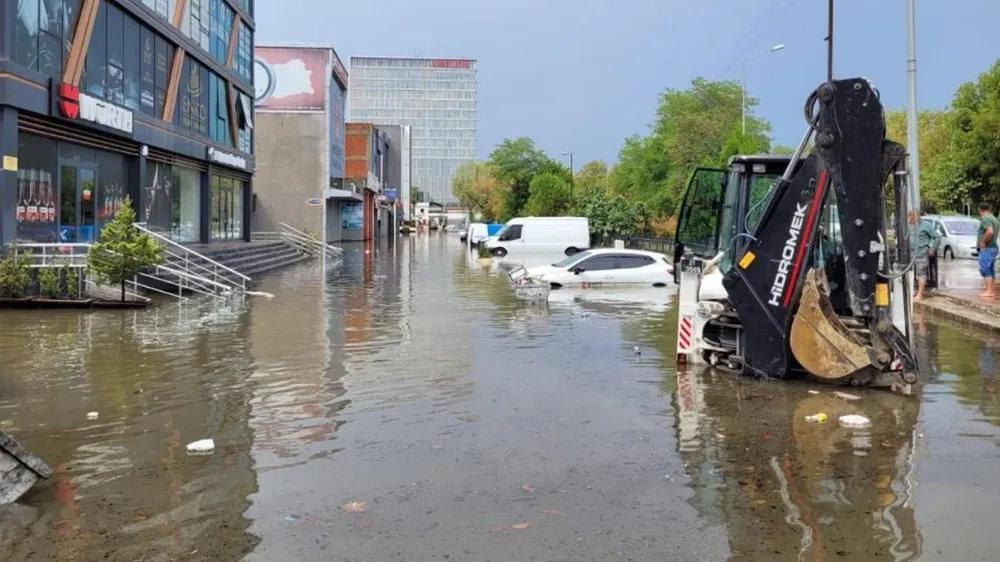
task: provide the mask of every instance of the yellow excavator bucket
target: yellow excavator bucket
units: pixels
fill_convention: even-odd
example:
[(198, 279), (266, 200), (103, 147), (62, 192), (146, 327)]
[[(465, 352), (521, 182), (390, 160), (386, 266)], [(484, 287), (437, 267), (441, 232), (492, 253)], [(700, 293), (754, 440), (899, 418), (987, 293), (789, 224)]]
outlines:
[(848, 378), (859, 371), (872, 366), (872, 361), (868, 346), (855, 333), (848, 329), (834, 311), (830, 302), (825, 276), (822, 269), (814, 268), (807, 273), (801, 294), (798, 310), (794, 316), (790, 334), (790, 347), (795, 358), (805, 370), (817, 378), (832, 382)]

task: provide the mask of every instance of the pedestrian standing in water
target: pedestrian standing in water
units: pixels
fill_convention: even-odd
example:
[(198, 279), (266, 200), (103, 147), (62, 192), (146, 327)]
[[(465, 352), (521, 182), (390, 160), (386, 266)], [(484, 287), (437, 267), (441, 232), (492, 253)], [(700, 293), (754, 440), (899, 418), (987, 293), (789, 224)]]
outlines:
[(994, 215), (990, 204), (985, 202), (979, 204), (979, 212), (981, 219), (977, 235), (978, 261), (980, 273), (984, 280), (985, 290), (980, 296), (985, 299), (995, 299), (995, 263), (998, 255), (997, 234), (1000, 229), (1000, 222)]
[(929, 262), (929, 257), (935, 255), (941, 241), (940, 236), (930, 221), (921, 220), (921, 213), (914, 209), (909, 212), (908, 216), (911, 227), (910, 232), (910, 249), (912, 254), (914, 274), (917, 280), (917, 290), (914, 300), (919, 301), (923, 300), (928, 278)]

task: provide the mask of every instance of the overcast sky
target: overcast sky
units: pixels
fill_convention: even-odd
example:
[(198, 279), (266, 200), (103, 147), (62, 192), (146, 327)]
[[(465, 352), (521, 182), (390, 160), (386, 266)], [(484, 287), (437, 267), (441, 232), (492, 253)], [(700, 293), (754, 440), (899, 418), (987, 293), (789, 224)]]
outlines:
[[(667, 88), (686, 88), (693, 77), (741, 79), (741, 60), (783, 42), (785, 49), (747, 63), (749, 93), (762, 99), (758, 112), (772, 123), (776, 142), (794, 145), (804, 130), (802, 107), (808, 93), (825, 78), (826, 0), (258, 0), (256, 10), (258, 42), (321, 42), (333, 45), (346, 64), (352, 55), (463, 57), (478, 58), (480, 154), (485, 155), (504, 137), (529, 136), (552, 155), (574, 150), (577, 165), (596, 157), (613, 163), (625, 136), (644, 132), (652, 120), (658, 93)], [(996, 0), (917, 0), (919, 99), (920, 107), (947, 106), (956, 87), (987, 69), (1000, 54), (1000, 3)], [(865, 76), (873, 81), (887, 107), (905, 107), (905, 0), (836, 0), (835, 73), (839, 76)]]

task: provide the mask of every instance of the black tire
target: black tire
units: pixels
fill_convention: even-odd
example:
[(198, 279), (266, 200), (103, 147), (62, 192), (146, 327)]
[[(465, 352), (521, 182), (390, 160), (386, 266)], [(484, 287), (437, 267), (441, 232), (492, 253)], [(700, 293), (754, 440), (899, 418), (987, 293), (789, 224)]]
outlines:
[(943, 254), (945, 259), (954, 259), (954, 255), (952, 250), (950, 246), (949, 246), (944, 249), (944, 253)]
[(571, 256), (577, 254), (580, 250), (575, 247), (569, 247), (564, 252), (566, 256)]
[(492, 255), (496, 257), (502, 257), (506, 256), (508, 252), (503, 248), (496, 248), (491, 251)]

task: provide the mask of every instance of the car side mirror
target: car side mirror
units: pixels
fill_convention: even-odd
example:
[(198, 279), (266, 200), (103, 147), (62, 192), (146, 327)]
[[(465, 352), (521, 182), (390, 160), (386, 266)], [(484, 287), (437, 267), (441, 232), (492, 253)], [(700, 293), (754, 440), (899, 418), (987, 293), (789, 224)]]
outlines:
[(572, 269), (572, 270), (575, 275), (578, 275), (585, 271), (584, 270), (582, 267), (576, 267)]

